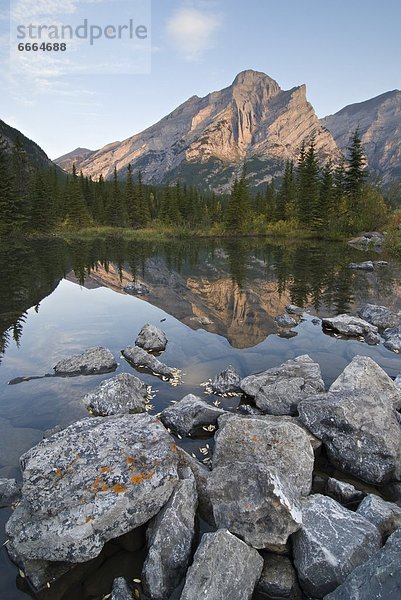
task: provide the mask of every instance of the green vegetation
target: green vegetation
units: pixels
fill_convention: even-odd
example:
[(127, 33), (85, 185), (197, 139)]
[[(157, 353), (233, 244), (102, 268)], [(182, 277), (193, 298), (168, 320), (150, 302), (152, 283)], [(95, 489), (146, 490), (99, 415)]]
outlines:
[(245, 166), (240, 177), (235, 180), (230, 194), (222, 195), (201, 192), (196, 188), (178, 182), (161, 186), (143, 185), (141, 173), (134, 173), (129, 165), (125, 181), (121, 179), (116, 167), (111, 181), (104, 181), (102, 177), (96, 182), (82, 174), (63, 175), (59, 169), (43, 170), (32, 165), (22, 145), (16, 142), (11, 150), (0, 137), (0, 235), (20, 233), (33, 235), (55, 233), (68, 236), (80, 231), (84, 236), (97, 235), (111, 228), (134, 239), (206, 236), (275, 236), (338, 239), (362, 230), (377, 229), (388, 223), (390, 210), (378, 186), (367, 184), (367, 173), (361, 141), (357, 130), (351, 139), (347, 157), (334, 167), (331, 163), (321, 164), (313, 138), (308, 147), (302, 146), (298, 162), (287, 161), (281, 180), (268, 182), (263, 192), (252, 193)]

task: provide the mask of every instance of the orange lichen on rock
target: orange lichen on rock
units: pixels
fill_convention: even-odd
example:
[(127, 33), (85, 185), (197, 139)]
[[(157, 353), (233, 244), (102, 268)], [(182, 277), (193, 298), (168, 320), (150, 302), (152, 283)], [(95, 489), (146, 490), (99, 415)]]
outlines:
[(120, 484), (115, 484), (112, 488), (115, 493), (121, 493), (125, 492), (125, 487)]
[(61, 477), (62, 475), (62, 470), (59, 468), (58, 467), (55, 471), (56, 476)]
[(103, 467), (100, 467), (100, 470), (102, 474), (109, 473), (111, 471), (110, 467), (105, 466), (101, 466)]
[(103, 485), (101, 488), (102, 491), (108, 491), (109, 489), (109, 487), (107, 485)]
[(130, 464), (134, 463), (136, 459), (134, 457), (128, 456), (126, 460), (128, 464)]

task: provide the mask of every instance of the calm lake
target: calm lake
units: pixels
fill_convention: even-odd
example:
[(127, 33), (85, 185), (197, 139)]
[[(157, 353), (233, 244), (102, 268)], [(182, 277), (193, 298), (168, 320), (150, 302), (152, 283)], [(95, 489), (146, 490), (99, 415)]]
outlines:
[[(138, 374), (156, 393), (152, 412), (157, 413), (171, 402), (190, 392), (204, 396), (200, 384), (231, 364), (244, 376), (276, 365), (302, 354), (308, 354), (321, 365), (324, 380), (329, 386), (356, 354), (370, 355), (394, 378), (401, 370), (400, 356), (385, 349), (383, 345), (371, 346), (357, 340), (347, 340), (325, 334), (316, 318), (345, 312), (354, 313), (366, 302), (383, 304), (394, 310), (401, 310), (401, 265), (394, 261), (372, 273), (350, 270), (347, 263), (380, 258), (377, 254), (353, 249), (343, 243), (312, 243), (270, 244), (263, 240), (248, 239), (236, 241), (208, 240), (177, 241), (169, 243), (137, 243), (115, 238), (68, 242), (55, 239), (0, 243), (0, 477), (20, 477), (18, 463), (20, 455), (41, 440), (44, 432), (57, 426), (63, 427), (88, 415), (81, 401), (83, 395), (94, 388), (103, 380), (122, 372), (137, 373), (120, 355), (121, 349), (133, 343), (141, 327), (149, 321), (165, 330), (169, 343), (160, 360), (183, 371), (183, 384), (177, 387), (145, 373)], [(105, 346), (113, 352), (119, 363), (117, 371), (106, 375), (68, 378), (52, 377), (53, 367), (60, 359), (94, 346)], [(7, 600), (27, 598), (26, 584), (9, 560), (3, 546), (0, 556), (0, 598)], [(291, 334), (279, 332), (274, 320), (289, 303), (300, 305), (309, 311)], [(68, 590), (63, 598), (100, 598), (109, 591), (107, 580), (99, 585), (85, 584), (72, 596)], [(124, 293), (123, 286), (134, 280), (147, 286), (149, 294), (139, 297)], [(201, 459), (202, 440), (190, 440), (184, 447)], [(11, 513), (7, 508), (0, 511), (0, 545), (4, 544), (4, 524)], [(223, 408), (236, 408), (239, 398), (220, 399)], [(119, 575), (120, 565), (115, 560), (110, 577)], [(7, 383), (18, 377), (34, 378), (14, 385)], [(43, 598), (52, 598), (50, 590)]]

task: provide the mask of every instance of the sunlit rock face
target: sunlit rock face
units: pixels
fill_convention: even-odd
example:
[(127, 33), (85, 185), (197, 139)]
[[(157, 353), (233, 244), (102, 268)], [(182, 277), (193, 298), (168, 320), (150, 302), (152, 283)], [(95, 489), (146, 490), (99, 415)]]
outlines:
[(386, 183), (394, 179), (399, 179), (401, 175), (401, 91), (393, 90), (367, 101), (347, 106), (335, 114), (326, 117), (320, 121), (331, 133), (341, 149), (345, 151), (349, 144), (350, 134), (358, 128), (367, 157), (369, 169), (381, 174)]
[[(246, 159), (249, 166), (248, 173), (254, 184), (259, 184), (282, 172), (284, 160), (297, 158), (302, 142), (308, 142), (314, 135), (317, 151), (323, 160), (329, 157), (335, 161), (340, 156), (340, 152), (331, 134), (320, 122), (306, 96), (306, 86), (302, 85), (287, 91), (281, 89), (278, 83), (264, 73), (248, 70), (240, 73), (229, 87), (212, 93), (203, 98), (193, 96), (153, 126), (121, 142), (117, 141), (87, 155), (76, 153), (77, 169), (94, 178), (111, 176), (115, 166), (123, 175), (130, 162), (134, 169), (141, 169), (144, 183), (157, 183), (173, 180), (179, 177), (190, 183), (198, 183), (210, 189), (226, 190)], [(57, 162), (67, 168), (70, 163), (62, 157)]]

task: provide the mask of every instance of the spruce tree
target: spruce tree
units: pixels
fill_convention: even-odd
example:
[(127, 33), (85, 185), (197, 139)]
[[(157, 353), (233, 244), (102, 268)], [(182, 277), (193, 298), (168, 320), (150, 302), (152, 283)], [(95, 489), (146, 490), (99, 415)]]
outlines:
[(18, 229), (19, 224), (19, 220), (16, 214), (16, 202), (11, 157), (9, 150), (9, 146), (6, 140), (0, 136), (0, 234), (8, 234)]
[(227, 230), (233, 233), (238, 233), (244, 231), (246, 228), (250, 218), (250, 204), (248, 187), (246, 179), (246, 167), (244, 167), (240, 180), (235, 179), (229, 199), (226, 211), (225, 226)]
[(51, 190), (45, 172), (38, 170), (34, 176), (34, 183), (32, 193), (32, 205), (30, 226), (34, 231), (43, 232), (49, 232), (53, 230), (56, 223), (56, 209), (51, 194)]
[(125, 184), (125, 188), (124, 192), (125, 202), (127, 212), (128, 224), (131, 227), (136, 227), (138, 224), (138, 196), (136, 191), (134, 188), (131, 163), (129, 164), (127, 170), (127, 178)]
[(304, 146), (301, 151), (301, 156), (298, 165), (297, 207), (298, 217), (300, 222), (312, 227), (314, 229), (319, 228), (321, 224), (321, 213), (319, 205), (319, 176), (320, 172), (318, 159), (317, 157), (314, 138), (312, 138), (309, 146), (305, 153)]
[(351, 211), (357, 211), (362, 190), (367, 176), (366, 161), (362, 146), (362, 142), (357, 129), (352, 136), (350, 142), (348, 149), (347, 167), (345, 175), (345, 186), (348, 199), (349, 207)]
[(293, 161), (287, 161), (286, 164), (281, 187), (276, 197), (275, 214), (274, 212), (275, 221), (283, 220), (292, 215), (295, 199), (295, 194), (296, 190), (294, 174), (294, 165)]
[(84, 198), (80, 181), (76, 173), (75, 165), (73, 165), (73, 170), (71, 178), (68, 182), (66, 204), (66, 222), (69, 227), (79, 229), (88, 226), (90, 222), (90, 218)]

